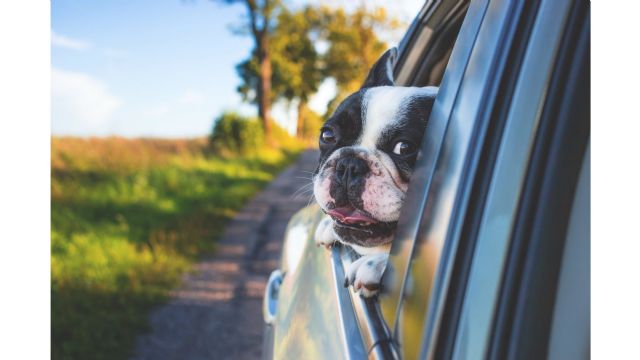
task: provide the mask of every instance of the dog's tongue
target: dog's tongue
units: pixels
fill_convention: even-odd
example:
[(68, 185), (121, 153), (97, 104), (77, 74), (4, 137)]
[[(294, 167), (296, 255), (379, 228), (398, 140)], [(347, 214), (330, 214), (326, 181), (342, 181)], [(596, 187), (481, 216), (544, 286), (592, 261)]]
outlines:
[(366, 215), (359, 210), (352, 207), (341, 207), (333, 209), (327, 211), (328, 214), (336, 218), (340, 221), (346, 224), (376, 223), (376, 220)]

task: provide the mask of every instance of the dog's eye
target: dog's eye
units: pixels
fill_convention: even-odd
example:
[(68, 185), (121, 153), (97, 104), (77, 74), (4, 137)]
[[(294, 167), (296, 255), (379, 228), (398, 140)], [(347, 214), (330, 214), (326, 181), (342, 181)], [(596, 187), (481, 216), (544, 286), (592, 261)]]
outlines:
[(412, 153), (415, 152), (415, 148), (411, 143), (404, 141), (398, 141), (394, 147), (393, 152), (393, 153), (399, 155), (407, 155)]
[(336, 143), (336, 138), (334, 133), (333, 130), (329, 129), (323, 129), (321, 132), (320, 139), (322, 143), (328, 144), (332, 144)]

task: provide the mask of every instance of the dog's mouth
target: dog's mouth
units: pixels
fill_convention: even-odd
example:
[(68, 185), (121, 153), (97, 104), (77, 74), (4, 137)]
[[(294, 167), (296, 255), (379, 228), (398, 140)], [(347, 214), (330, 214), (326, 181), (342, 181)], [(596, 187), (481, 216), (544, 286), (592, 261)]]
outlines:
[(365, 228), (375, 224), (379, 223), (379, 221), (375, 219), (364, 211), (355, 208), (350, 206), (341, 207), (328, 210), (327, 214), (332, 217), (335, 221), (341, 225), (346, 226), (360, 228)]
[[(330, 209), (325, 212), (333, 219), (335, 224), (340, 228), (340, 233), (348, 238), (353, 237), (374, 237), (387, 236), (393, 233), (398, 222), (385, 222), (377, 220), (365, 211), (349, 206)], [(345, 236), (348, 234), (352, 236)]]

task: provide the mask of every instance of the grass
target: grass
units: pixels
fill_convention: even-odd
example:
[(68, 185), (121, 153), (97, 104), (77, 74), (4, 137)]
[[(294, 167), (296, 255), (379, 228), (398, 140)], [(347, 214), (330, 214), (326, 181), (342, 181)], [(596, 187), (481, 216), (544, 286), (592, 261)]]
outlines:
[(51, 246), (52, 318), (52, 359), (122, 359), (131, 355), (136, 335), (147, 329), (147, 319), (150, 308), (166, 299), (169, 291), (178, 285), (180, 277), (200, 254), (212, 252), (225, 224), (241, 206), (274, 177), (276, 173), (292, 161), (301, 148), (294, 145), (290, 151), (269, 149), (244, 157), (216, 156), (209, 153), (206, 140), (154, 140), (52, 138), (52, 223)]

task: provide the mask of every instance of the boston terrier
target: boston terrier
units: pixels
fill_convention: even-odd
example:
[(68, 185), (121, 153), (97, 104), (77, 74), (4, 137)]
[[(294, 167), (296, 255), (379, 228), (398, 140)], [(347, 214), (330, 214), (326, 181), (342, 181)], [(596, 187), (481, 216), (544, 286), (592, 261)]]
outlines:
[(315, 199), (327, 216), (320, 222), (315, 234), (316, 244), (330, 248), (336, 241), (353, 248), (361, 257), (352, 263), (346, 273), (345, 286), (350, 285), (364, 297), (376, 295), (384, 270), (411, 174), (413, 170), (427, 123), (438, 89), (437, 87), (404, 87), (394, 86), (393, 69), (397, 56), (397, 50), (393, 48), (383, 54), (373, 67), (361, 88), (343, 101), (321, 129), (319, 139), (320, 157), (319, 164), (312, 177)]

